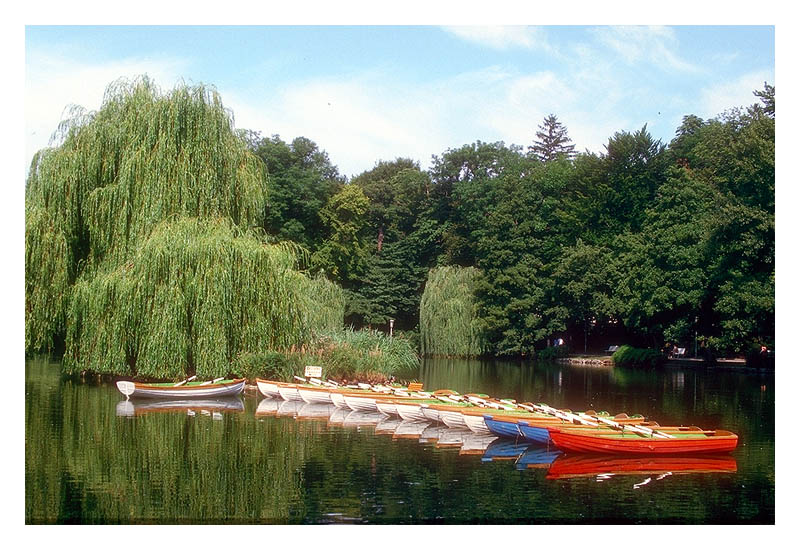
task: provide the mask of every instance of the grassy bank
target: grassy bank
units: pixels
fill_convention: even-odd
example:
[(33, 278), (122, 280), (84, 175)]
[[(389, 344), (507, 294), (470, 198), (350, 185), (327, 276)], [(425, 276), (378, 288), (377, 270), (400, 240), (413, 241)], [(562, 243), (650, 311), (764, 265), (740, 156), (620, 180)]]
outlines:
[(393, 377), (399, 380), (411, 380), (416, 374), (420, 361), (411, 341), (401, 336), (390, 338), (382, 332), (365, 330), (357, 331), (351, 329), (328, 333), (311, 344), (281, 352), (242, 353), (232, 367), (234, 374), (251, 379), (258, 377), (277, 380), (290, 381), (293, 376), (302, 376), (306, 365), (322, 366), (322, 377), (338, 380), (356, 380), (366, 382), (381, 382)]

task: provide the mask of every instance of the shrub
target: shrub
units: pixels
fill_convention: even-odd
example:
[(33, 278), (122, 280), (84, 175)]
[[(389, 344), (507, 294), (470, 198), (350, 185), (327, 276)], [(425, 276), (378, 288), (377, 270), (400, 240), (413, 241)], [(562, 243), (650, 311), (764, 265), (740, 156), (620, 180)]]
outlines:
[(654, 368), (662, 365), (664, 361), (664, 357), (658, 350), (650, 349), (635, 348), (627, 345), (622, 345), (612, 356), (612, 360), (616, 366), (644, 368)]
[(419, 364), (418, 357), (410, 340), (397, 334), (393, 339), (378, 331), (360, 330), (344, 330), (331, 333), (318, 339), (315, 343), (281, 352), (248, 353), (239, 356), (235, 364), (236, 374), (251, 379), (259, 377), (291, 382), (293, 376), (303, 376), (305, 365), (317, 365), (323, 367), (322, 377), (340, 380), (356, 380), (373, 383), (384, 382), (390, 378), (409, 379), (415, 375)]
[(567, 357), (569, 354), (569, 347), (565, 345), (561, 346), (550, 346), (536, 352), (536, 359), (542, 361), (553, 361), (558, 358)]

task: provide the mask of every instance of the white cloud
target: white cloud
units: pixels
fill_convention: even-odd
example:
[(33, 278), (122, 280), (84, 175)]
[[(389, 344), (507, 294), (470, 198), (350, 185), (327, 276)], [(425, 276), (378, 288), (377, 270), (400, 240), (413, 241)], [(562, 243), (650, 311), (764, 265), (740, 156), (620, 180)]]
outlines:
[(119, 60), (112, 63), (82, 63), (58, 54), (30, 51), (26, 55), (25, 93), (25, 146), (26, 168), (36, 151), (48, 146), (51, 137), (65, 114), (65, 109), (71, 105), (77, 105), (91, 111), (100, 108), (107, 85), (120, 78), (133, 78), (147, 73), (158, 84), (172, 87), (178, 80), (186, 65), (184, 61), (172, 58), (156, 59), (142, 59), (132, 58)]
[(610, 48), (620, 57), (629, 64), (645, 62), (664, 70), (695, 73), (700, 72), (700, 68), (691, 63), (680, 58), (675, 52), (678, 47), (678, 40), (673, 30), (667, 27), (655, 26), (612, 26), (595, 28), (593, 33), (601, 43)]
[(550, 50), (544, 30), (540, 28), (528, 26), (447, 26), (443, 29), (465, 40), (492, 48), (502, 50), (513, 48), (540, 49)]
[(724, 111), (736, 107), (745, 107), (761, 102), (752, 92), (764, 89), (764, 82), (774, 85), (775, 81), (774, 72), (769, 70), (762, 70), (749, 73), (742, 76), (735, 80), (720, 83), (707, 87), (700, 92), (700, 98), (701, 112), (696, 113), (703, 118), (713, 118), (720, 114)]

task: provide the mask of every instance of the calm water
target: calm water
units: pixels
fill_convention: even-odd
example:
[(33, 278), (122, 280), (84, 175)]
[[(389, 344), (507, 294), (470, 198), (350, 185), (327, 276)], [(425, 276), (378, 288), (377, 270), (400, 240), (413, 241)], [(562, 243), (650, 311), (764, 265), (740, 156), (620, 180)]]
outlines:
[(475, 391), (580, 410), (592, 409), (643, 414), (663, 424), (696, 424), (708, 428), (725, 428), (740, 434), (740, 447), (732, 454), (699, 462), (682, 459), (664, 463), (562, 455), (551, 448), (521, 445), (508, 440), (483, 440), (458, 431), (307, 406), (262, 399), (255, 393), (197, 410), (173, 409), (166, 403), (126, 402), (112, 384), (90, 384), (61, 379), (58, 364), (37, 358), (26, 362), (26, 523), (516, 523), (772, 524), (775, 520), (774, 376), (726, 371), (684, 370), (640, 371), (611, 368), (527, 365), (447, 360), (425, 361), (419, 374), (427, 389), (448, 388), (461, 392)]

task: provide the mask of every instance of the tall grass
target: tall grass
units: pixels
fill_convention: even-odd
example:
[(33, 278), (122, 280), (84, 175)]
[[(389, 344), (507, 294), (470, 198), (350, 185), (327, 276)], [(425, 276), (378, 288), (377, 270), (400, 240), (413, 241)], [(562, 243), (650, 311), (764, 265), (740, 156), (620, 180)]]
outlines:
[(292, 348), (280, 353), (266, 353), (244, 354), (239, 357), (236, 366), (236, 374), (250, 378), (261, 377), (290, 381), (294, 375), (302, 376), (306, 365), (322, 366), (324, 378), (380, 382), (392, 377), (408, 381), (417, 375), (419, 358), (411, 341), (402, 337), (389, 337), (381, 331), (344, 329), (331, 332), (316, 339), (308, 345)]
[(476, 325), (476, 305), (474, 291), (479, 274), (478, 269), (471, 267), (448, 266), (435, 268), (430, 271), (420, 306), (420, 346), (423, 355), (457, 356), (480, 356), (485, 351), (484, 344)]
[(224, 375), (238, 353), (259, 350), (277, 350), (306, 344), (314, 335), (341, 327), (344, 309), (342, 291), (324, 279), (311, 279), (299, 270), (297, 248), (266, 244), (262, 231), (267, 204), (268, 181), (264, 166), (234, 131), (233, 118), (213, 88), (181, 85), (165, 95), (147, 77), (131, 81), (120, 80), (108, 88), (100, 111), (89, 113), (76, 109), (57, 131), (61, 144), (35, 155), (26, 186), (26, 352), (51, 351), (58, 342), (65, 342), (64, 369), (172, 378), (194, 371), (200, 376)]

